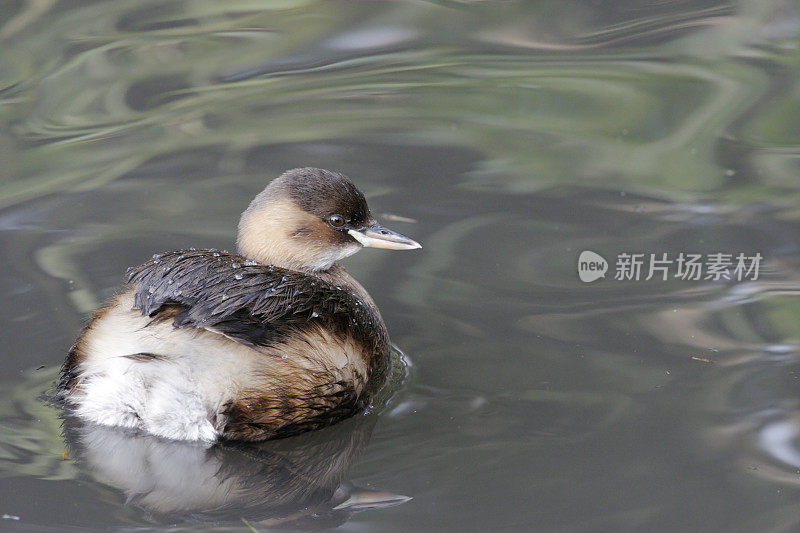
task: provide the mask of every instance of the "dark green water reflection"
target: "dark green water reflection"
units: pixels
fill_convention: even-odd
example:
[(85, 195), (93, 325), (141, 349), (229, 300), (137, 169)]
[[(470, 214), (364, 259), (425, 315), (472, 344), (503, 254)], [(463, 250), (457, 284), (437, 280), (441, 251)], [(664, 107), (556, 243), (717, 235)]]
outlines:
[[(248, 527), (334, 527), (358, 531), (619, 530), (785, 531), (800, 527), (800, 179), (800, 54), (800, 8), (790, 1), (694, 2), (357, 2), (288, 0), (272, 2), (58, 2), (25, 0), (0, 6), (0, 313), (3, 369), (0, 373), (0, 517), (0, 528)], [(232, 248), (237, 215), (270, 178), (299, 165), (344, 171), (361, 186), (378, 216), (408, 219), (391, 225), (425, 244), (417, 255), (363, 251), (346, 264), (378, 301), (394, 341), (414, 362), (409, 380), (384, 410), (331, 432), (249, 450), (201, 449), (66, 425), (38, 397), (48, 388), (85, 315), (113, 292), (127, 268), (161, 251), (190, 246)], [(756, 281), (578, 281), (577, 256), (588, 248), (612, 260), (620, 253), (761, 253), (765, 261)], [(168, 489), (194, 497), (177, 506)], [(212, 486), (241, 497), (223, 500)], [(112, 447), (128, 460), (108, 458)]]

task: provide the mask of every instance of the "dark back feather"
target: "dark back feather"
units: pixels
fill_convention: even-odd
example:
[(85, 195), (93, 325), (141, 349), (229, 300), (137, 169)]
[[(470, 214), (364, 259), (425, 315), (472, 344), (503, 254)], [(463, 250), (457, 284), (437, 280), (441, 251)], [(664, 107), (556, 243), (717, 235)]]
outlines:
[(335, 335), (349, 335), (373, 355), (372, 370), (386, 365), (388, 360), (388, 337), (385, 327), (376, 310), (342, 287), (332, 284), (312, 275), (272, 266), (265, 266), (237, 255), (213, 250), (196, 250), (190, 249), (155, 255), (152, 260), (128, 270), (128, 280), (133, 286), (135, 306), (144, 315), (156, 318), (160, 315), (172, 317), (174, 326), (214, 329), (241, 343), (253, 346), (268, 346), (315, 322)]

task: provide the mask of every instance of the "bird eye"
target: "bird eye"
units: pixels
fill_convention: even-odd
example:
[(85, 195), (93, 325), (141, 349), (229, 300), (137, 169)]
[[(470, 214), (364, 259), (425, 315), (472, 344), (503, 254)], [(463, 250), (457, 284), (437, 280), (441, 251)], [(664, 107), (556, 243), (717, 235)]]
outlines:
[(336, 214), (330, 216), (328, 220), (330, 224), (334, 227), (338, 228), (343, 226), (345, 222), (344, 218), (340, 215)]

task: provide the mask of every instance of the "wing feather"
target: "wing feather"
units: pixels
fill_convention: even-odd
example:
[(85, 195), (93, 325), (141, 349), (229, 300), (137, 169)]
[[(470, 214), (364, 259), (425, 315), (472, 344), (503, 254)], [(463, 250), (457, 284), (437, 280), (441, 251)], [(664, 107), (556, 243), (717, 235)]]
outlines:
[(237, 255), (213, 250), (182, 250), (155, 255), (151, 261), (128, 270), (128, 282), (133, 286), (135, 307), (149, 317), (173, 317), (173, 326), (212, 329), (246, 345), (266, 346), (280, 339), (315, 320), (332, 332), (347, 333), (375, 348), (388, 340), (374, 313), (353, 294), (314, 276), (277, 267), (261, 265)]

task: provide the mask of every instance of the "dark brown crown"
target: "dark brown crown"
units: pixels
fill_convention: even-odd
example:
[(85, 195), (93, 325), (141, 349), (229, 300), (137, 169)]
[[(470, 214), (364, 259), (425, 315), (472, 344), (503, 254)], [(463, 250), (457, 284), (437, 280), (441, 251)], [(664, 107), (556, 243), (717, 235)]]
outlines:
[(313, 168), (300, 168), (286, 171), (275, 181), (275, 186), (290, 197), (294, 203), (303, 209), (325, 220), (333, 214), (342, 215), (351, 227), (359, 227), (365, 225), (371, 218), (368, 206), (364, 196), (356, 187), (349, 178), (342, 174), (323, 169)]

